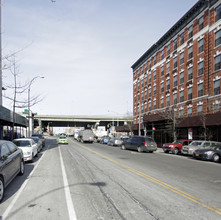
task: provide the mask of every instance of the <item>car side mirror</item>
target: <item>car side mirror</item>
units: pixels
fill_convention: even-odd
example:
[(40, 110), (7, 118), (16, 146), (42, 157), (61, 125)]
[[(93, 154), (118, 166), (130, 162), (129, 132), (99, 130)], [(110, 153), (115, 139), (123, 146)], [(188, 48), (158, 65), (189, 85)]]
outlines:
[(4, 155), (0, 158), (4, 161), (8, 158), (8, 155)]

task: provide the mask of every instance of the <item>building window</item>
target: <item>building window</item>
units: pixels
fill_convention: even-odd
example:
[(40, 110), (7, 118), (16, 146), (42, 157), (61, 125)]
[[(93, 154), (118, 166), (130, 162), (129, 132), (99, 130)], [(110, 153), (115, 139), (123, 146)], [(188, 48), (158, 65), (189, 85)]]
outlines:
[(144, 106), (142, 104), (142, 115), (144, 112)]
[(149, 83), (151, 83), (151, 72), (149, 75)]
[(174, 69), (177, 68), (177, 57), (175, 57), (174, 60)]
[(178, 86), (177, 85), (177, 75), (175, 75), (174, 78), (174, 87)]
[(149, 102), (149, 111), (151, 111), (151, 102)]
[(180, 64), (181, 66), (184, 62), (184, 53), (183, 51), (180, 55)]
[(145, 86), (147, 86), (147, 76), (145, 79)]
[(141, 97), (141, 101), (144, 101), (144, 94), (142, 92)]
[(193, 67), (190, 67), (188, 70), (188, 80), (191, 80), (193, 77)]
[(147, 90), (145, 90), (145, 99), (147, 99)]
[(184, 42), (184, 32), (180, 34), (180, 44), (181, 46)]
[(192, 87), (191, 87), (189, 88), (188, 89), (188, 100), (192, 99)]
[(156, 109), (156, 100), (154, 100), (154, 109)]
[(220, 94), (220, 79), (216, 80), (214, 82), (214, 95), (216, 95)]
[(170, 62), (168, 62), (167, 65), (167, 73), (171, 72), (170, 71)]
[(198, 108), (198, 115), (202, 115), (203, 111), (203, 105), (198, 105), (197, 110)]
[(198, 97), (203, 96), (203, 83), (199, 83), (198, 86)]
[(188, 110), (188, 116), (192, 116), (192, 107), (189, 107)]
[(170, 106), (170, 96), (167, 96), (166, 100), (167, 98), (167, 106)]
[(142, 89), (144, 85), (144, 79), (142, 79), (141, 84)]
[(161, 54), (161, 61), (164, 57), (164, 49), (162, 49)]
[(154, 66), (156, 63), (156, 54), (154, 57)]
[(219, 70), (221, 67), (221, 55), (219, 55), (215, 57), (215, 71)]
[(161, 108), (165, 107), (164, 106), (164, 98), (161, 98)]
[(175, 39), (174, 42), (174, 50), (178, 49), (177, 48), (177, 39)]
[(147, 70), (147, 63), (145, 63), (145, 74)]
[(183, 84), (184, 82), (184, 72), (183, 70), (180, 74), (180, 84)]
[(174, 104), (177, 104), (177, 94), (176, 92), (173, 96), (174, 100)]
[(204, 18), (203, 15), (200, 19), (199, 17), (199, 31), (203, 29), (204, 25)]
[(192, 46), (188, 48), (188, 59), (191, 59), (193, 56), (193, 46)]
[(197, 43), (199, 44), (198, 53), (202, 53), (204, 49), (204, 39), (202, 39)]
[(167, 49), (167, 55), (171, 54), (170, 53), (170, 44), (168, 44)]
[(170, 88), (170, 79), (167, 79), (166, 83), (167, 87), (167, 90), (171, 89)]
[(193, 26), (191, 25), (188, 30), (189, 39), (192, 38), (193, 34)]
[(164, 74), (164, 66), (162, 66), (161, 69), (161, 76), (165, 75)]
[(164, 82), (161, 82), (161, 93), (165, 92), (164, 91)]
[(180, 91), (180, 102), (183, 102), (184, 100), (184, 90)]
[(149, 70), (151, 67), (151, 58), (149, 61)]
[(179, 111), (179, 116), (182, 117), (184, 116), (184, 111), (185, 110), (181, 109)]
[(156, 69), (153, 74), (154, 74), (154, 80), (156, 80)]
[(219, 5), (216, 9), (216, 14), (215, 19), (216, 23), (221, 17), (221, 5)]
[(145, 103), (145, 112), (147, 112), (147, 103)]
[(156, 96), (156, 84), (154, 87), (154, 96)]
[(204, 62), (202, 61), (198, 63), (198, 76), (204, 75), (203, 74), (203, 70)]
[(151, 88), (149, 88), (149, 97), (151, 97)]
[(220, 103), (215, 103), (214, 106), (214, 111), (215, 113), (220, 111)]
[(215, 46), (217, 46), (221, 44), (221, 30), (220, 30), (216, 32), (215, 35)]

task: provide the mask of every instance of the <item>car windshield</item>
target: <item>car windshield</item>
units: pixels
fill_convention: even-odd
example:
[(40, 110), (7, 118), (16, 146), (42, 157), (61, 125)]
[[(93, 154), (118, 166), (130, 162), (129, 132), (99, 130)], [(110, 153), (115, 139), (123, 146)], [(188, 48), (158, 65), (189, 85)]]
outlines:
[(20, 147), (31, 147), (30, 142), (31, 141), (25, 140), (17, 140), (19, 141), (14, 141), (14, 144)]
[(39, 139), (38, 137), (28, 137), (31, 139), (35, 141), (35, 143), (38, 143)]
[(202, 144), (202, 142), (198, 141), (193, 141), (193, 143), (192, 141), (190, 145), (193, 146), (198, 146)]
[(62, 136), (60, 137), (58, 138), (60, 139), (66, 139), (66, 137)]
[(182, 144), (183, 141), (182, 140), (178, 140), (173, 142), (175, 144)]

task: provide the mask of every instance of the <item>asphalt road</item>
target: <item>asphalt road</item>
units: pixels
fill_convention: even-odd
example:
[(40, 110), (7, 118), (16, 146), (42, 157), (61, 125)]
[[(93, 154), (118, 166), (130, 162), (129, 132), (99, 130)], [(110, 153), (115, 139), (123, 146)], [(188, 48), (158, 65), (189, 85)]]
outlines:
[(26, 172), (24, 176), (18, 176), (6, 189), (5, 199), (0, 206), (0, 218), (5, 219), (28, 220), (35, 219), (54, 219), (52, 220), (63, 219), (94, 220), (125, 219), (132, 220), (137, 219), (141, 220), (158, 219), (178, 220), (187, 219), (213, 219), (211, 220), (221, 219), (221, 164), (195, 160), (189, 157), (167, 154), (160, 151), (153, 153), (139, 153), (135, 151), (122, 150), (117, 147), (113, 147), (97, 143), (93, 144), (84, 144), (77, 142), (69, 138), (69, 145), (56, 145), (56, 139), (49, 138), (46, 143), (46, 146), (38, 157), (34, 163), (26, 163)]

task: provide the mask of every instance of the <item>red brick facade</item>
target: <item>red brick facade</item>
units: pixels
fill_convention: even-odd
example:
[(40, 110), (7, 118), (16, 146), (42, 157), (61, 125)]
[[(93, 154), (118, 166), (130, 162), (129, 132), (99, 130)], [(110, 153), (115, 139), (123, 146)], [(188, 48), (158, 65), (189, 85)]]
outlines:
[(220, 87), (221, 75), (221, 17), (219, 13), (221, 13), (221, 0), (217, 1), (210, 1), (209, 7), (207, 1), (199, 1), (151, 48), (132, 66), (133, 70), (133, 110), (134, 122), (136, 125), (141, 117), (141, 123), (146, 114), (155, 114), (170, 106), (175, 106), (177, 111), (178, 117), (188, 117), (200, 115), (202, 110), (202, 114), (209, 114), (220, 111), (221, 101), (221, 91)]

